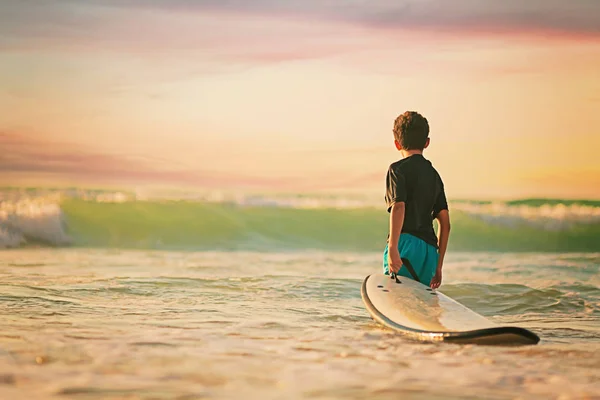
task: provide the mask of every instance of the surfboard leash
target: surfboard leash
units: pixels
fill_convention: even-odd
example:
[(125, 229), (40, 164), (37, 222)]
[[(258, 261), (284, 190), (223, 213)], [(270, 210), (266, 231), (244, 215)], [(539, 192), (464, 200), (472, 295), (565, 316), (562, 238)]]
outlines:
[[(407, 269), (415, 281), (421, 283), (418, 276), (409, 260), (405, 258), (401, 258), (403, 264)], [(391, 272), (390, 277), (391, 279), (395, 279), (396, 283), (401, 283), (398, 279), (396, 273)]]

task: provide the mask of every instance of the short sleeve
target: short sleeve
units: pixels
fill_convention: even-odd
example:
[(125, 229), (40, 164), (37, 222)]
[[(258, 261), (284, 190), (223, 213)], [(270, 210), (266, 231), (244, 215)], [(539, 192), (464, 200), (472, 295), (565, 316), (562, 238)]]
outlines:
[(394, 204), (398, 202), (406, 202), (406, 189), (405, 180), (404, 176), (400, 173), (396, 171), (390, 166), (386, 179), (386, 196), (385, 196), (387, 207), (389, 213)]
[(446, 197), (443, 182), (442, 184), (441, 178), (439, 182), (440, 186), (440, 190), (435, 202), (432, 215), (433, 218), (436, 218), (439, 213), (443, 210), (448, 210), (448, 206)]

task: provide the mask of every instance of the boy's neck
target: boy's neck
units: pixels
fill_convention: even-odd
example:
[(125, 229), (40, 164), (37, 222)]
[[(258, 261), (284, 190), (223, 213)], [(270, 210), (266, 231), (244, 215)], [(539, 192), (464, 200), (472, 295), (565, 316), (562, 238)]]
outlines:
[(423, 150), (407, 150), (403, 149), (399, 151), (401, 152), (403, 158), (406, 158), (416, 154), (422, 155), (423, 154)]

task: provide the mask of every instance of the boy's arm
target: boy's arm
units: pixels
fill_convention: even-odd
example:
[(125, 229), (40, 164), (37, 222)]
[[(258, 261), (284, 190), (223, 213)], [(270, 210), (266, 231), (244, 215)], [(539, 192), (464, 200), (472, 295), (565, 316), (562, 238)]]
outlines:
[(403, 265), (399, 254), (398, 245), (405, 217), (405, 202), (397, 202), (392, 205), (390, 212), (390, 234), (388, 246), (389, 262), (389, 266), (390, 272), (397, 273)]
[(435, 276), (432, 280), (430, 286), (435, 289), (441, 285), (442, 277), (442, 270), (444, 259), (446, 253), (449, 236), (451, 227), (450, 222), (449, 212), (447, 209), (443, 209), (437, 214), (436, 218), (439, 224), (438, 234), (439, 256), (438, 264)]

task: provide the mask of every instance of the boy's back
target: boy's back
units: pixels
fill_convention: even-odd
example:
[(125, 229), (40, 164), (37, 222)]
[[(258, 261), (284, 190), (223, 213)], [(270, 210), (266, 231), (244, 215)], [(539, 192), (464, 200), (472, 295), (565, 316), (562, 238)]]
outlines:
[(414, 154), (390, 165), (386, 182), (386, 201), (389, 212), (394, 202), (405, 201), (405, 215), (402, 233), (409, 233), (436, 247), (439, 247), (432, 222), (441, 210), (448, 208), (442, 180), (430, 161), (426, 160), (422, 154)]

